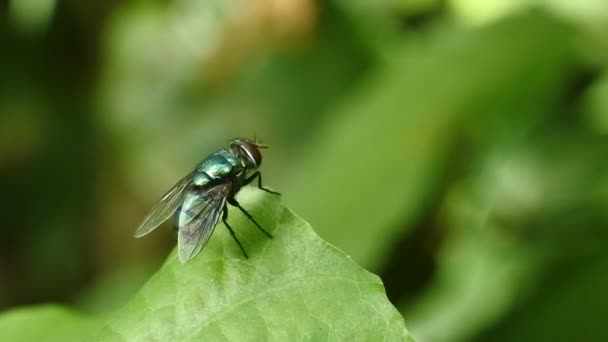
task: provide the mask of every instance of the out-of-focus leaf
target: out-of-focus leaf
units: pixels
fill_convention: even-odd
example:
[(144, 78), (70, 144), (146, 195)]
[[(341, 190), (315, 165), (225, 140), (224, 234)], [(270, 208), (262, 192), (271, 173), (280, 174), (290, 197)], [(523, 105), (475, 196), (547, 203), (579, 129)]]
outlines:
[(603, 134), (608, 134), (608, 73), (604, 72), (602, 78), (596, 82), (590, 90), (586, 93), (584, 105), (584, 110), (586, 122), (591, 130)]
[(532, 4), (532, 1), (526, 0), (513, 1), (505, 0), (484, 1), (482, 0), (450, 0), (449, 2), (453, 13), (460, 19), (468, 23), (477, 24), (481, 24), (491, 22), (506, 16), (517, 10), (521, 9)]
[(174, 252), (161, 269), (126, 306), (111, 317), (101, 332), (100, 339), (145, 340), (282, 341), (301, 340), (387, 340), (402, 341), (410, 339), (400, 315), (386, 298), (380, 279), (362, 269), (341, 252), (317, 237), (308, 224), (280, 204), (278, 198), (258, 190), (246, 189), (240, 195), (240, 201), (264, 227), (273, 233), (274, 239), (268, 240), (245, 218), (231, 210), (230, 220), (251, 259), (243, 259), (240, 251), (224, 227), (219, 226), (209, 244), (201, 254), (190, 263), (182, 265)]
[[(537, 13), (512, 19), (495, 26), (472, 32), (457, 32), (440, 37), (430, 46), (404, 49), (398, 58), (345, 101), (315, 140), (288, 185), (282, 186), (288, 202), (307, 216), (322, 236), (342, 248), (367, 267), (376, 268), (386, 257), (385, 249), (404, 233), (404, 228), (416, 218), (427, 197), (449, 169), (451, 143), (463, 132), (466, 121), (468, 134), (489, 137), (498, 132), (483, 128), (499, 126), (505, 131), (511, 126), (495, 124), (502, 122), (517, 124), (537, 120), (521, 109), (547, 102), (557, 96), (559, 80), (563, 77), (572, 58), (569, 30), (562, 24)], [(506, 116), (510, 117), (510, 121), (501, 120)]]
[(555, 128), (554, 137), (545, 136), (525, 139), (511, 148), (495, 149), (481, 164), (481, 169), (470, 173), (470, 179), (454, 189), (446, 200), (443, 220), (450, 232), (439, 257), (438, 271), (430, 285), (414, 302), (403, 306), (403, 310), (408, 313), (410, 327), (418, 339), (437, 341), (466, 341), (490, 327), (515, 307), (536, 287), (548, 268), (552, 268), (555, 263), (575, 255), (597, 255), (608, 241), (608, 215), (603, 204), (608, 194), (608, 169), (603, 156), (608, 142), (604, 139), (590, 139), (577, 134), (571, 129), (566, 133)]
[(541, 6), (554, 13), (574, 20), (585, 25), (590, 26), (605, 25), (602, 23), (608, 16), (608, 9), (603, 0), (583, 0), (575, 2), (567, 0), (495, 0), (491, 1), (477, 0), (449, 0), (450, 6), (454, 14), (459, 18), (467, 22), (475, 24), (485, 24), (510, 15), (517, 11), (528, 8)]
[(410, 14), (414, 14), (423, 13), (439, 6), (440, 6), (441, 2), (440, 0), (394, 0), (394, 7), (401, 13)]
[(401, 35), (399, 24), (395, 11), (399, 7), (398, 0), (364, 1), (332, 0), (331, 3), (351, 20), (357, 33), (372, 54), (381, 58), (389, 57), (390, 53), (394, 49), (395, 43), (400, 41)]
[(90, 332), (96, 321), (88, 319), (82, 315), (61, 307), (52, 305), (46, 305), (35, 307), (14, 309), (0, 315), (0, 341), (24, 342), (39, 341), (59, 342), (82, 341)]
[(561, 263), (554, 268), (552, 276), (546, 278), (519, 308), (499, 323), (497, 327), (483, 334), (480, 340), (497, 341), (600, 341), (608, 339), (608, 331), (605, 325), (605, 319), (608, 314), (608, 296), (597, 295), (603, 293), (608, 286), (608, 259), (605, 254), (598, 258), (599, 255), (575, 258)]
[[(408, 305), (401, 308), (411, 322), (412, 331), (416, 339), (434, 341), (468, 341), (477, 333), (492, 324), (519, 299), (521, 291), (529, 287), (531, 282), (530, 276), (536, 273), (540, 267), (540, 257), (532, 251), (520, 247), (509, 248), (506, 239), (499, 234), (490, 234), (481, 232), (477, 235), (471, 233), (450, 239), (445, 243), (451, 247), (442, 252), (439, 270), (421, 297), (416, 299), (416, 305)], [(479, 226), (467, 227), (477, 232), (487, 227)]]
[(608, 44), (605, 38), (608, 33), (608, 8), (604, 0), (583, 0), (579, 1), (561, 0), (494, 0), (490, 1), (480, 0), (448, 0), (449, 6), (454, 17), (460, 22), (473, 26), (480, 26), (490, 24), (519, 12), (528, 11), (536, 8), (540, 8), (575, 25), (582, 33), (578, 43), (579, 48), (587, 60), (597, 64), (605, 64), (608, 54)]
[(41, 33), (46, 29), (51, 21), (55, 8), (57, 0), (12, 0), (10, 3), (10, 15), (14, 25), (21, 31), (27, 34), (33, 35)]

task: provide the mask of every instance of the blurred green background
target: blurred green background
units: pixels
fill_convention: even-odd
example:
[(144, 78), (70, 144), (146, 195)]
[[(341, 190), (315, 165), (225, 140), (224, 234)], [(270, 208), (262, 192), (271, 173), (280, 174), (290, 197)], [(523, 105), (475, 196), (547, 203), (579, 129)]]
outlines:
[(408, 328), (419, 341), (537, 341), (608, 340), (608, 248), (608, 15), (608, 3), (602, 0), (444, 0), (319, 1), (311, 0), (208, 0), (128, 1), (14, 0), (0, 3), (0, 207), (2, 219), (0, 245), (0, 309), (45, 302), (63, 302), (90, 313), (104, 313), (122, 305), (161, 263), (175, 242), (169, 228), (138, 241), (131, 236), (148, 208), (200, 160), (235, 136), (258, 137), (271, 146), (262, 167), (265, 184), (282, 192), (285, 203), (314, 226), (319, 234), (383, 278), (389, 298), (403, 314)]

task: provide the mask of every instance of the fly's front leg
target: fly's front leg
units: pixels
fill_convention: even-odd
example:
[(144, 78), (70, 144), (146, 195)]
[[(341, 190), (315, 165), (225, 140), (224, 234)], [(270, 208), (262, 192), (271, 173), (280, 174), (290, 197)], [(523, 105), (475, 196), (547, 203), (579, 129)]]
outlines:
[(233, 230), (227, 221), (228, 214), (228, 210), (227, 205), (224, 205), (223, 213), (222, 216), (222, 220), (225, 225), (229, 231), (232, 237), (238, 245), (244, 255), (247, 260), (248, 256), (245, 250), (236, 236), (235, 232)]
[(282, 195), (278, 192), (273, 191), (263, 187), (262, 184), (262, 177), (260, 172), (258, 170), (254, 173), (244, 181), (244, 185), (250, 184), (257, 176), (258, 180), (258, 188), (269, 193), (280, 196)]
[(255, 224), (257, 228), (265, 234), (268, 238), (272, 239), (274, 237), (273, 236), (260, 226), (250, 214), (239, 204), (235, 198), (230, 198), (229, 200), (228, 198), (228, 203), (236, 207), (250, 220)]

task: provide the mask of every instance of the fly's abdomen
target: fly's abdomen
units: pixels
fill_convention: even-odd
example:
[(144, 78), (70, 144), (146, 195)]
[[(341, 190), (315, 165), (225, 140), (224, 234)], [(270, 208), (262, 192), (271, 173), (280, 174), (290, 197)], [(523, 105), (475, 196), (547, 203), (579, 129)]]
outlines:
[(206, 205), (206, 199), (199, 193), (195, 191), (188, 191), (184, 196), (182, 204), (178, 209), (175, 214), (174, 221), (174, 230), (178, 231), (180, 227), (187, 225), (198, 219), (201, 211), (201, 207)]

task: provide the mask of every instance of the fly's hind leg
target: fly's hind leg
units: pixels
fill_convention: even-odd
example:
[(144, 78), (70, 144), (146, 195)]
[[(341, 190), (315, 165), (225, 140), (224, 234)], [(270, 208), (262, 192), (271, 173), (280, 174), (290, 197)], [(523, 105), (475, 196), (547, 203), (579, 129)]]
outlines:
[(228, 209), (226, 205), (224, 205), (223, 213), (222, 216), (222, 220), (225, 225), (229, 231), (232, 237), (238, 245), (246, 259), (248, 259), (248, 255), (238, 239), (235, 233), (227, 221), (228, 213)]

